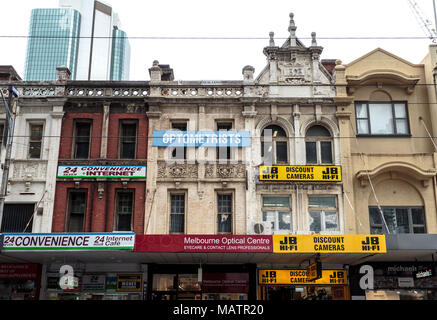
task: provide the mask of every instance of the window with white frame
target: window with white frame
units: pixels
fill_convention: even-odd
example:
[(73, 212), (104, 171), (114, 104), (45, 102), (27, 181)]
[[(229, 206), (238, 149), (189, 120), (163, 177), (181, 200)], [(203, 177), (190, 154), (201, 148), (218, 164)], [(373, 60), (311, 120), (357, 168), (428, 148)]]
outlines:
[(170, 233), (185, 233), (185, 214), (186, 208), (185, 193), (171, 193), (170, 196)]
[(290, 197), (288, 196), (262, 196), (262, 213), (264, 222), (271, 223), (272, 233), (275, 234), (288, 234), (291, 232), (292, 220), (291, 213), (292, 215)]
[(42, 144), (43, 134), (44, 125), (41, 123), (29, 123), (29, 146), (28, 155), (29, 159), (40, 159), (41, 157)]
[(284, 129), (279, 126), (275, 125), (268, 125), (263, 131), (261, 137), (261, 155), (264, 163), (270, 163), (274, 164), (287, 163), (288, 161), (288, 138), (286, 133)]
[(67, 232), (84, 232), (85, 225), (86, 203), (86, 199), (87, 195), (86, 191), (78, 191), (74, 190), (69, 192), (68, 214), (67, 227)]
[(357, 130), (357, 135), (410, 135), (407, 106), (406, 102), (355, 102), (355, 110)]
[(337, 196), (308, 196), (308, 217), (309, 231), (312, 231), (318, 233), (339, 231), (339, 222), (337, 204)]
[(333, 164), (332, 145), (332, 138), (330, 132), (324, 127), (319, 125), (315, 125), (310, 128), (307, 131), (305, 139), (306, 153), (306, 164)]
[(133, 190), (131, 191), (121, 191), (116, 191), (116, 209), (115, 222), (114, 231), (132, 231), (132, 221), (134, 201), (134, 194)]
[(228, 233), (228, 234), (232, 233), (232, 227), (233, 205), (233, 193), (223, 193), (219, 192), (217, 195), (217, 232), (220, 233)]
[[(187, 149), (186, 145), (181, 147), (173, 147), (171, 151), (171, 159), (182, 160), (188, 159), (187, 158)], [(171, 126), (171, 130), (184, 132), (187, 131), (187, 121), (178, 121), (176, 122), (172, 122)]]
[[(232, 153), (231, 147), (229, 146), (218, 146), (220, 147), (216, 147), (216, 156), (217, 160), (230, 160), (232, 156), (231, 151)], [(232, 122), (217, 122), (217, 131), (228, 131), (232, 130), (233, 125)]]

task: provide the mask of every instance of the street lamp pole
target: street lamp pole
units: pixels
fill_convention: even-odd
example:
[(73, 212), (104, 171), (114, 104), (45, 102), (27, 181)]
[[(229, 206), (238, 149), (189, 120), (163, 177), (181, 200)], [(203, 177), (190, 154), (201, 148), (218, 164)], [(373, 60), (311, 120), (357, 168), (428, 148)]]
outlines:
[(2, 148), (5, 147), (5, 159), (2, 165), (3, 172), (0, 187), (0, 231), (1, 233), (5, 199), (7, 192), (7, 186), (8, 182), (9, 172), (11, 157), (12, 144), (14, 127), (15, 119), (15, 112), (16, 106), (14, 97), (18, 97), (18, 93), (14, 87), (10, 85), (9, 89), (9, 93), (8, 102), (4, 99), (3, 93), (1, 89), (0, 90), (5, 107), (6, 111), (6, 118), (3, 137)]

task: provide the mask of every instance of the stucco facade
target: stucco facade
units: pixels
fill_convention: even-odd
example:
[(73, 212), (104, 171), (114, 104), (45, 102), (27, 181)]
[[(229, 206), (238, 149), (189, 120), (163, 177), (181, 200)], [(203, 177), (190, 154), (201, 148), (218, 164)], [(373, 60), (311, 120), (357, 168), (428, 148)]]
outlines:
[[(429, 85), (431, 72), (422, 64), (413, 64), (382, 49), (378, 48), (348, 64), (337, 62), (336, 71), (337, 96), (335, 100), (340, 118), (340, 138), (345, 192), (351, 201), (345, 207), (346, 219), (349, 233), (370, 233), (376, 224), (371, 217), (370, 210), (380, 217), (382, 210), (391, 233), (437, 233), (436, 204), (436, 185), (435, 181), (436, 165), (435, 149), (430, 134), (435, 131), (434, 108), (435, 96), (431, 97), (433, 87)], [(401, 212), (397, 211), (395, 220), (386, 216), (386, 210), (401, 210), (411, 213), (409, 220), (401, 223)], [(387, 122), (380, 126), (386, 115), (381, 110), (387, 106)]]
[[(150, 71), (151, 78), (148, 116), (150, 123), (148, 135), (152, 137), (156, 131), (172, 131), (172, 125), (183, 123), (184, 131), (218, 130), (221, 123), (229, 124), (231, 130), (250, 132), (251, 139), (249, 147), (231, 148), (232, 155), (226, 160), (217, 160), (218, 148), (187, 147), (186, 159), (173, 161), (170, 148), (156, 146), (150, 138), (148, 145), (148, 169), (145, 234), (166, 234), (170, 232), (171, 194), (183, 194), (185, 202), (185, 219), (182, 233), (193, 234), (211, 234), (220, 233), (217, 228), (218, 194), (232, 194), (232, 234), (255, 234), (254, 224), (269, 226), (273, 222), (263, 217), (263, 196), (280, 196), (289, 203), (288, 210), (292, 214), (290, 226), (278, 233), (311, 233), (308, 215), (308, 196), (313, 195), (332, 195), (335, 202), (336, 221), (337, 227), (327, 233), (343, 233), (346, 227), (343, 212), (342, 182), (330, 183), (282, 183), (259, 181), (259, 166), (264, 164), (273, 165), (307, 165), (306, 152), (306, 134), (311, 127), (320, 126), (328, 133), (329, 153), (330, 159), (322, 164), (341, 166), (339, 131), (334, 101), (335, 89), (329, 61), (320, 61), (323, 48), (317, 45), (316, 34), (312, 34), (311, 46), (306, 47), (297, 37), (293, 14), (291, 13), (289, 27), (290, 37), (280, 47), (275, 44), (274, 34), (270, 33), (269, 45), (263, 49), (267, 59), (267, 65), (255, 79), (255, 69), (250, 66), (243, 67), (243, 81), (204, 81), (194, 82), (174, 81), (172, 76), (168, 76), (169, 68), (156, 61)], [(285, 133), (284, 161), (274, 158), (271, 163), (262, 157), (263, 130), (271, 126), (280, 127)], [(323, 161), (319, 159), (311, 165), (321, 165)], [(262, 234), (270, 234), (279, 232), (264, 230)]]

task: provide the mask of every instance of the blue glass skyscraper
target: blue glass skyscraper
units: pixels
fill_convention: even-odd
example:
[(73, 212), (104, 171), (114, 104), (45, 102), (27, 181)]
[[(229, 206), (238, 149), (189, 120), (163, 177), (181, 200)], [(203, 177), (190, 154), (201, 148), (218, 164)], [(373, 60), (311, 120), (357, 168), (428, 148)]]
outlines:
[(130, 46), (125, 32), (114, 27), (113, 34), (112, 46), (111, 67), (111, 71), (110, 80), (115, 81), (124, 80), (129, 78), (130, 56)]
[(71, 79), (74, 80), (76, 76), (81, 14), (78, 11), (70, 8), (56, 8), (52, 9), (32, 9), (30, 25), (24, 77), (24, 81), (51, 81), (56, 80), (57, 74), (56, 68), (60, 66), (67, 66), (71, 72)]

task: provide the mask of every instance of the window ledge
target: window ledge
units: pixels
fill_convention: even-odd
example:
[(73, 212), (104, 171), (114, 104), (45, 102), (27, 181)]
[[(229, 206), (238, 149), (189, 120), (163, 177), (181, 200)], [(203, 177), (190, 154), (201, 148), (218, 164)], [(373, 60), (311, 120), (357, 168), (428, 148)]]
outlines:
[(357, 134), (356, 137), (359, 138), (410, 138), (413, 136), (410, 134), (390, 134), (386, 135), (382, 134), (377, 135), (367, 134)]

